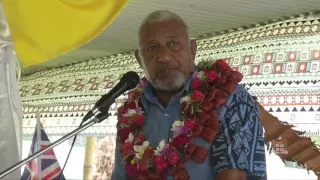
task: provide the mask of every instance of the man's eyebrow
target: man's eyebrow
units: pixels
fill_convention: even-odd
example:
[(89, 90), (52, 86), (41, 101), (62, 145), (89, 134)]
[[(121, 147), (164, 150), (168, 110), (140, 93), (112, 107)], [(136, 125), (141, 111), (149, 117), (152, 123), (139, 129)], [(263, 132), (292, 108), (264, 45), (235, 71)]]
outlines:
[[(153, 39), (149, 40), (145, 43), (144, 42), (143, 46), (154, 43), (155, 41), (156, 40)], [(178, 37), (174, 35), (167, 35), (169, 36), (164, 36), (164, 38), (171, 39)]]
[(167, 35), (169, 36), (165, 36), (165, 38), (176, 38), (178, 36), (172, 35)]
[(150, 39), (152, 40), (148, 40), (146, 43), (142, 44), (142, 47), (146, 46), (150, 44), (154, 43), (154, 39)]

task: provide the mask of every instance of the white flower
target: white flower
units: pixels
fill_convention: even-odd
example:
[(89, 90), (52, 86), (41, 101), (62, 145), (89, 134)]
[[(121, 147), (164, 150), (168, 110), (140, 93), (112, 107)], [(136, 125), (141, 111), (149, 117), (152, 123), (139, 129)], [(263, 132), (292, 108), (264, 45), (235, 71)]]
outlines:
[(190, 96), (184, 96), (184, 97), (180, 99), (180, 103), (182, 104), (183, 102), (187, 102), (188, 104), (192, 101), (191, 100)]
[(125, 143), (129, 143), (127, 142), (132, 143), (133, 142), (134, 136), (131, 132), (128, 137), (129, 138), (125, 140)]
[(201, 72), (198, 72), (197, 77), (201, 80), (205, 80), (206, 77), (204, 72), (203, 71), (199, 71)]
[(155, 153), (155, 155), (159, 155), (162, 156), (165, 152), (166, 151), (167, 151), (169, 146), (167, 146), (169, 145), (165, 143), (165, 140), (161, 140), (163, 141), (160, 141), (158, 146), (156, 150), (154, 151)]
[(135, 145), (134, 148), (135, 153), (136, 151), (135, 157), (138, 159), (142, 159), (144, 154), (145, 149), (149, 147), (149, 141), (143, 141), (145, 142), (141, 145)]
[(132, 117), (136, 114), (137, 114), (136, 110), (134, 109), (129, 109), (127, 113), (123, 114), (124, 117)]
[(177, 120), (173, 122), (175, 123), (172, 124), (172, 128), (179, 127), (184, 125), (184, 122)]

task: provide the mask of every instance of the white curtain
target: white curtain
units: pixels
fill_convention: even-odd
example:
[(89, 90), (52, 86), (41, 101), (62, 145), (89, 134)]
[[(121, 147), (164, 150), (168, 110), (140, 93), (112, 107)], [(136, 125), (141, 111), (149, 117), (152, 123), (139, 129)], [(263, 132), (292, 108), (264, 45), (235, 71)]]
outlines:
[[(1, 1), (0, 2), (0, 172), (9, 167), (17, 162), (21, 159), (22, 139), (22, 113), (21, 102), (18, 83), (16, 69), (16, 63), (17, 61), (13, 52), (13, 46), (10, 40), (10, 36), (9, 29), (6, 22), (3, 11)], [(21, 173), (20, 169), (16, 170), (4, 178), (5, 180), (20, 179)]]

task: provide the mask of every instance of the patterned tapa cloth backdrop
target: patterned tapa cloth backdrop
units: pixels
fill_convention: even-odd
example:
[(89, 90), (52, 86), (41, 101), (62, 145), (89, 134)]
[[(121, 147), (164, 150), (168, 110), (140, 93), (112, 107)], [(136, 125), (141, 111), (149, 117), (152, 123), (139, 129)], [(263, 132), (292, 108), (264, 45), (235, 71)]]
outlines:
[[(198, 41), (198, 53), (196, 59), (197, 64), (209, 60), (224, 59), (234, 70), (238, 70), (245, 75), (242, 85), (249, 89), (251, 94), (258, 97), (258, 102), (268, 110), (289, 113), (291, 123), (303, 123), (304, 119), (299, 118), (298, 114), (306, 112), (310, 114), (308, 123), (318, 123), (320, 115), (320, 96), (318, 88), (320, 84), (320, 15), (311, 15), (306, 17), (302, 17), (234, 32), (210, 38), (203, 39)], [(28, 76), (23, 77), (20, 83), (20, 90), (23, 102), (24, 120), (23, 129), (25, 134), (31, 134), (36, 121), (34, 113), (39, 110), (44, 121), (44, 125), (48, 133), (55, 134), (64, 134), (75, 128), (80, 122), (85, 113), (89, 110), (100, 95), (110, 90), (124, 72), (131, 70), (143, 73), (135, 59), (133, 52), (104, 58), (99, 58), (71, 66), (58, 69), (44, 71)], [(116, 117), (112, 116), (107, 120), (83, 132), (82, 134), (110, 136), (114, 137), (116, 130)], [(121, 96), (112, 107), (112, 115), (123, 100)], [(283, 133), (282, 129), (275, 135)]]

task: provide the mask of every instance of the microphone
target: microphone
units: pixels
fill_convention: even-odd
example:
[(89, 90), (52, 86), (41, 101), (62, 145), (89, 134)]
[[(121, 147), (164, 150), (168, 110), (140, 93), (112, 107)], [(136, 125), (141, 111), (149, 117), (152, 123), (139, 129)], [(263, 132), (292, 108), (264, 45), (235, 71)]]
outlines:
[[(33, 159), (39, 156), (53, 148), (73, 136), (75, 136), (71, 147), (72, 148), (75, 141), (76, 135), (82, 131), (97, 123), (99, 123), (108, 117), (109, 115), (108, 111), (110, 107), (115, 101), (115, 99), (128, 90), (135, 88), (138, 84), (140, 80), (138, 74), (135, 72), (131, 71), (126, 73), (121, 77), (120, 82), (116, 84), (117, 85), (106, 94), (101, 97), (95, 104), (94, 108), (88, 112), (82, 121), (80, 127), (67, 134), (58, 140), (44, 148), (45, 149), (40, 150), (3, 171), (4, 172), (0, 172), (0, 179)], [(96, 118), (83, 125), (82, 124), (93, 116)], [(67, 159), (68, 159), (71, 151), (70, 149)], [(66, 165), (66, 162), (62, 170), (62, 172)], [(58, 179), (60, 179), (60, 174)]]
[[(115, 99), (128, 90), (135, 88), (138, 84), (140, 80), (140, 79), (137, 73), (132, 71), (129, 71), (122, 76), (119, 83), (117, 83), (115, 87), (111, 89), (108, 93), (103, 95), (95, 104), (93, 109), (88, 112), (83, 119), (83, 122), (86, 121), (100, 112), (100, 113), (104, 114), (106, 114), (101, 112), (107, 111), (110, 107), (115, 101)], [(96, 117), (99, 118), (100, 120), (100, 117)]]

